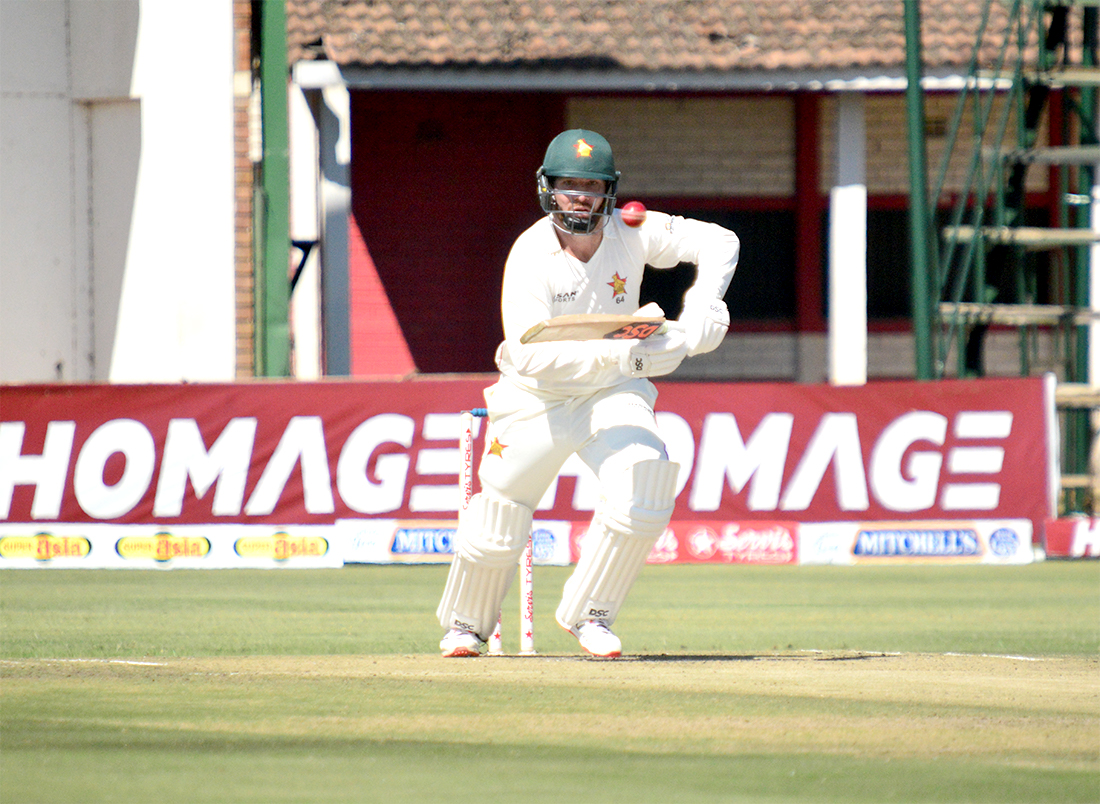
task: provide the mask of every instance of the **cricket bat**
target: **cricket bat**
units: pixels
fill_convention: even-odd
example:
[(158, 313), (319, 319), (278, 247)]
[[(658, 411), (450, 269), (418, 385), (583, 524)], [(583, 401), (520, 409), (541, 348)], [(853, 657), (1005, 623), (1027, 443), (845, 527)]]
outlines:
[(522, 344), (552, 341), (610, 339), (644, 339), (664, 332), (667, 325), (663, 315), (649, 316), (606, 314), (570, 314), (558, 316), (542, 321), (528, 329), (519, 339)]

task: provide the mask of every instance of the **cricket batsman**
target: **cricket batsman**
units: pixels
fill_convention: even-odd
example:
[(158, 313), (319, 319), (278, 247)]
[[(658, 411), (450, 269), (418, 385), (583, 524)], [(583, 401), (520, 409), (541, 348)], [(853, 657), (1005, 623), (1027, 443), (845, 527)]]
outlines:
[[(478, 657), (495, 627), (502, 604), (530, 534), (534, 509), (568, 457), (575, 452), (598, 477), (601, 493), (574, 572), (567, 581), (555, 617), (587, 653), (599, 657), (620, 657), (623, 646), (611, 628), (651, 549), (671, 520), (677, 491), (678, 464), (670, 462), (653, 414), (657, 391), (650, 378), (671, 374), (685, 358), (717, 349), (729, 327), (729, 313), (723, 299), (739, 258), (739, 240), (734, 233), (714, 224), (653, 212), (625, 217), (616, 207), (617, 172), (609, 142), (595, 131), (575, 129), (554, 137), (537, 172), (538, 197), (545, 216), (517, 237), (505, 265), (501, 305), (505, 339), (495, 355), (500, 379), (485, 391), (488, 420), (485, 450), (478, 473), (481, 489), (461, 514), (452, 564), (437, 615), (446, 633), (440, 644), (443, 657)], [(587, 340), (521, 343), (519, 337), (537, 322), (568, 313), (637, 313), (644, 265), (668, 269), (684, 261), (696, 264), (697, 279), (684, 295), (683, 313), (664, 333), (644, 340)]]

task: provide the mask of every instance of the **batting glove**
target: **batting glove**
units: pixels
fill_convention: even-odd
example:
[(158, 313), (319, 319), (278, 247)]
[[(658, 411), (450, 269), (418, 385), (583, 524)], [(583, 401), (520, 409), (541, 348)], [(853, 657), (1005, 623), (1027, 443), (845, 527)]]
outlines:
[(623, 348), (618, 359), (620, 369), (624, 376), (632, 378), (664, 376), (673, 372), (688, 354), (687, 346), (683, 333), (671, 329), (667, 335), (652, 337), (648, 339), (634, 342), (623, 342)]
[(685, 335), (688, 355), (692, 356), (713, 351), (721, 344), (729, 328), (730, 318), (727, 306), (722, 299), (715, 299), (704, 305), (693, 305), (686, 308), (679, 320)]

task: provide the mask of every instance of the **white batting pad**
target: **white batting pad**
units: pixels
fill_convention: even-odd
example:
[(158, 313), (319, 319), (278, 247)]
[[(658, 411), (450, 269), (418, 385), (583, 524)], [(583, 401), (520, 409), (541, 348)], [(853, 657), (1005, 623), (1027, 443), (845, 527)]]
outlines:
[(533, 513), (531, 509), (523, 505), (476, 494), (471, 499), (466, 509), (460, 513), (455, 552), (479, 564), (489, 566), (503, 566), (516, 565), (530, 535)]
[(629, 499), (619, 495), (612, 489), (596, 514), (585, 540), (577, 567), (566, 583), (555, 618), (567, 630), (584, 620), (594, 619), (612, 624), (645, 563), (647, 556), (669, 522), (673, 511), (678, 464), (661, 460), (640, 461), (627, 474)]
[(501, 605), (518, 567), (518, 561), (506, 567), (488, 567), (477, 564), (457, 553), (453, 559), (445, 590), (437, 611), (440, 624), (445, 628), (459, 628), (473, 632), (486, 642), (494, 630), (500, 614)]
[(442, 599), (437, 610), (439, 621), (444, 628), (460, 628), (472, 631), (486, 641), (495, 627), (500, 614), (501, 604), (517, 570), (519, 559), (530, 535), (533, 511), (525, 506), (476, 494), (472, 497), (466, 510), (461, 512), (454, 556)]
[(645, 460), (637, 463), (618, 478), (609, 480), (604, 490), (604, 499), (595, 517), (603, 519), (612, 530), (643, 538), (660, 536), (670, 520), (674, 509), (677, 477), (680, 464), (665, 460)]

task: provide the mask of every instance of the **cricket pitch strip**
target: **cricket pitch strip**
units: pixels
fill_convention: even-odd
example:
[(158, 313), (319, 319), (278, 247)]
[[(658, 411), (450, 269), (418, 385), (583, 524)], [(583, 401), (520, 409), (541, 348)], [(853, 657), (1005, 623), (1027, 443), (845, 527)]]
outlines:
[(876, 653), (849, 651), (781, 651), (776, 653), (704, 655), (636, 655), (610, 661), (565, 654), (444, 660), (434, 655), (179, 658), (138, 660), (7, 660), (0, 663), (7, 706), (31, 693), (97, 691), (114, 701), (141, 700), (144, 690), (156, 688), (158, 705), (148, 708), (108, 707), (66, 717), (109, 729), (179, 730), (292, 740), (323, 735), (333, 739), (418, 740), (467, 744), (614, 745), (622, 752), (667, 752), (718, 755), (805, 752), (889, 759), (934, 758), (1078, 771), (1100, 769), (1100, 658)]

